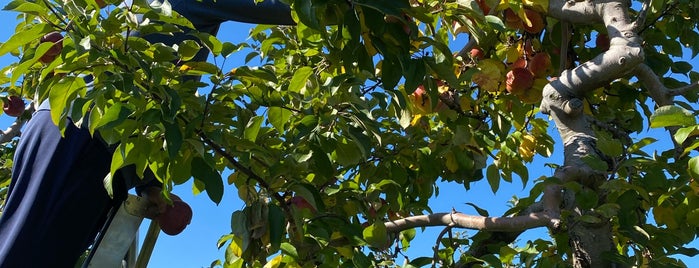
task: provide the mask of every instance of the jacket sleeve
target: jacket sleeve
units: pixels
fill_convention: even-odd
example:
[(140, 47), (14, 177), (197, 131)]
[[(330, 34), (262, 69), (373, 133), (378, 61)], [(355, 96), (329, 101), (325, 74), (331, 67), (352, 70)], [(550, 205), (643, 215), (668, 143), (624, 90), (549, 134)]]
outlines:
[(194, 24), (197, 29), (207, 28), (227, 21), (233, 21), (256, 24), (295, 25), (295, 23), (291, 16), (291, 11), (288, 5), (278, 0), (265, 0), (259, 3), (255, 3), (255, 0), (174, 0), (172, 3), (173, 9), (190, 20)]

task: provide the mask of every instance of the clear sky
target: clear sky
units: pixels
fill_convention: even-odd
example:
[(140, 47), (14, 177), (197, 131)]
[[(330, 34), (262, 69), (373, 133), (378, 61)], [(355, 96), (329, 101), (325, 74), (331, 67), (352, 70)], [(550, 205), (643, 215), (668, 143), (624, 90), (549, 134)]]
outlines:
[[(194, 197), (189, 183), (175, 187), (174, 192), (193, 208), (194, 214), (191, 224), (180, 235), (171, 236), (161, 233), (155, 246), (149, 266), (154, 268), (167, 267), (177, 267), (188, 268), (209, 267), (212, 261), (224, 258), (224, 249), (218, 250), (215, 243), (221, 236), (230, 232), (230, 219), (233, 212), (243, 208), (243, 204), (237, 196), (235, 188), (231, 186), (227, 187), (222, 201), (218, 206), (210, 200), (205, 193)], [(482, 180), (473, 184), (471, 190), (466, 192), (461, 185), (439, 184), (440, 195), (432, 200), (430, 204), (434, 212), (449, 212), (453, 208), (460, 212), (476, 214), (475, 210), (465, 203), (470, 202), (489, 210), (490, 215), (500, 215), (508, 209), (507, 201), (513, 196), (527, 196), (533, 180), (540, 176), (551, 176), (553, 172), (552, 168), (544, 167), (545, 163), (562, 164), (562, 145), (555, 129), (551, 126), (552, 135), (557, 141), (553, 156), (546, 159), (536, 157), (534, 163), (529, 165), (530, 181), (525, 187), (517, 179), (512, 183), (502, 182), (497, 196), (493, 194), (486, 180)], [(408, 257), (431, 256), (431, 247), (435, 245), (437, 234), (442, 229), (434, 226), (421, 235), (418, 229), (418, 235), (407, 252)], [(219, 39), (236, 43), (245, 42), (249, 29), (254, 25), (230, 22), (223, 25), (218, 35)], [(15, 13), (0, 10), (0, 25), (6, 25), (0, 28), (0, 42), (8, 39), (14, 31)], [(546, 229), (540, 228), (527, 232), (519, 237), (519, 241), (535, 240), (538, 236), (547, 239)], [(244, 64), (243, 57), (248, 53), (242, 52), (229, 59), (224, 70)], [(0, 118), (0, 129), (4, 130), (10, 125), (13, 119), (3, 114)], [(683, 259), (689, 267), (699, 267), (699, 257)], [(149, 222), (146, 218), (142, 225), (139, 239), (143, 239)], [(9, 56), (0, 57), (0, 67), (7, 64), (12, 60)], [(462, 35), (453, 48), (455, 50), (466, 41), (466, 36)], [(10, 0), (0, 0), (0, 6), (5, 6)], [(658, 144), (659, 150), (666, 149), (668, 145)], [(690, 61), (695, 67), (699, 62), (695, 59)], [(469, 235), (474, 235), (475, 231), (465, 231)], [(699, 247), (696, 241), (690, 246)], [(661, 131), (657, 135), (667, 135)], [(249, 64), (256, 64), (254, 60)], [(403, 260), (397, 260), (400, 264)]]

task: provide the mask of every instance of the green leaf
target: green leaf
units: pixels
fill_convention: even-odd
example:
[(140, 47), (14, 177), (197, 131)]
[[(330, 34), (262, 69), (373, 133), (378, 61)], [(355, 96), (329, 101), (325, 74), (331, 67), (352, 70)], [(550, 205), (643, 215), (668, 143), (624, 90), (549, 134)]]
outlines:
[(320, 196), (317, 189), (312, 185), (304, 183), (297, 183), (288, 188), (292, 191), (297, 195), (302, 197), (317, 211), (324, 211), (324, 205)]
[(50, 25), (43, 23), (37, 24), (28, 29), (15, 32), (6, 42), (0, 45), (0, 56), (2, 56), (9, 52), (16, 50), (16, 49), (29, 43), (40, 39), (44, 34), (49, 32), (53, 30), (53, 29)]
[(676, 126), (684, 126), (697, 125), (696, 120), (693, 114), (689, 111), (683, 108), (677, 106), (667, 105), (669, 106), (664, 106), (657, 109), (650, 119), (650, 127), (654, 128)]
[(292, 6), (292, 10), (295, 11), (299, 21), (305, 25), (313, 29), (320, 31), (325, 30), (321, 26), (317, 16), (315, 8), (312, 4), (316, 1), (299, 0), (294, 1)]
[(688, 161), (688, 173), (695, 179), (699, 179), (699, 156), (695, 156)]
[(79, 91), (86, 91), (86, 85), (83, 78), (76, 77), (66, 77), (62, 79), (52, 87), (49, 93), (49, 101), (51, 109), (51, 116), (54, 123), (59, 126), (65, 126), (65, 121), (61, 119), (67, 114), (70, 103), (77, 95)]
[(482, 216), (487, 217), (489, 216), (489, 214), (487, 210), (483, 209), (472, 203), (469, 202), (465, 204), (472, 206), (475, 210), (476, 208), (477, 213)]
[(49, 11), (48, 9), (40, 5), (30, 2), (27, 1), (18, 5), (13, 8), (12, 7), (12, 11), (30, 14), (35, 15), (43, 15), (48, 13)]
[(599, 198), (596, 192), (589, 188), (586, 187), (581, 190), (577, 192), (576, 193), (576, 201), (580, 206), (581, 207), (585, 209), (590, 209), (596, 206), (598, 202)]
[(171, 123), (163, 122), (165, 129), (165, 139), (167, 143), (167, 148), (170, 159), (175, 159), (181, 147), (183, 141), (183, 137), (179, 125), (175, 123)]
[(500, 181), (500, 174), (499, 170), (497, 166), (493, 164), (492, 164), (487, 168), (486, 175), (487, 179), (491, 187), (491, 190), (495, 193), (497, 192), (499, 187)]
[(582, 215), (584, 216), (580, 216), (578, 219), (582, 222), (593, 224), (596, 224), (602, 221), (597, 217), (590, 215)]
[(292, 115), (292, 113), (290, 110), (279, 107), (269, 107), (268, 118), (269, 121), (276, 130), (282, 133), (286, 132), (285, 131), (285, 126), (288, 122)]
[(200, 50), (201, 50), (201, 46), (196, 41), (192, 40), (185, 40), (179, 44), (177, 49), (178, 53), (182, 60), (187, 61), (188, 61), (195, 57)]
[(431, 265), (433, 261), (433, 258), (427, 257), (418, 257), (410, 262), (409, 265), (411, 265), (413, 267), (423, 267), (429, 265)]
[(631, 154), (637, 153), (642, 153), (645, 155), (640, 149), (657, 141), (656, 139), (648, 137), (646, 137), (635, 143), (627, 149), (627, 152)]
[(684, 143), (687, 138), (692, 136), (696, 136), (699, 135), (699, 126), (689, 126), (691, 127), (687, 127), (678, 129), (674, 136), (675, 140), (680, 144)]
[(244, 132), (244, 138), (252, 142), (255, 142), (259, 133), (262, 123), (265, 119), (261, 116), (254, 116), (256, 117), (252, 117), (246, 126)]
[(281, 244), (280, 248), (283, 253), (287, 255), (292, 257), (293, 259), (297, 259), (297, 261), (299, 257), (296, 249), (292, 244), (285, 242)]
[(377, 248), (386, 248), (390, 243), (388, 235), (387, 230), (383, 222), (375, 222), (372, 224), (365, 228), (362, 233), (364, 238), (370, 246)]
[(313, 72), (313, 68), (306, 66), (304, 66), (295, 71), (295, 72), (290, 82), (288, 90), (291, 92), (300, 92), (306, 85), (306, 83), (309, 78)]
[(223, 183), (221, 175), (210, 166), (203, 158), (199, 157), (195, 157), (192, 161), (192, 176), (196, 179), (204, 183), (207, 194), (211, 200), (217, 204), (219, 204), (222, 199), (223, 193)]
[(281, 208), (274, 204), (270, 204), (268, 208), (268, 216), (270, 237), (271, 251), (272, 252), (276, 251), (280, 247), (284, 234), (284, 230), (286, 225), (284, 213)]
[(589, 166), (593, 169), (599, 171), (606, 171), (608, 168), (608, 164), (597, 156), (595, 155), (586, 155), (581, 158), (585, 164)]
[(504, 264), (511, 264), (513, 261), (518, 252), (514, 249), (508, 246), (502, 246), (499, 253), (501, 262)]

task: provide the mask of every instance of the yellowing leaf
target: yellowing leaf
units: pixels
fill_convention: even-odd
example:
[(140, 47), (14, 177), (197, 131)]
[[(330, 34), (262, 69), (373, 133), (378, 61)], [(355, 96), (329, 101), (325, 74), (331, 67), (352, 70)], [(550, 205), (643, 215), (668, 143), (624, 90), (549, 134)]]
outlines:
[(660, 207), (655, 207), (653, 210), (653, 215), (656, 222), (660, 225), (665, 224), (670, 229), (674, 229), (678, 227), (678, 224), (675, 219), (673, 215), (674, 213), (674, 209), (670, 207), (664, 207), (658, 206)]
[(526, 6), (535, 11), (544, 13), (548, 12), (549, 0), (522, 0), (524, 6)]
[(241, 245), (242, 244), (242, 240), (240, 237), (236, 236), (234, 236), (230, 243), (228, 247), (228, 251), (234, 255), (238, 257), (241, 257), (243, 253)]
[(519, 147), (518, 146), (518, 151), (524, 161), (530, 162), (533, 160), (533, 156), (535, 155), (536, 144), (536, 140), (534, 136), (530, 134), (526, 134), (522, 136), (522, 140)]
[(473, 82), (483, 89), (492, 92), (498, 92), (500, 88), (501, 81), (504, 81), (503, 76), (505, 69), (504, 64), (496, 60), (492, 59), (484, 59), (486, 60), (479, 61), (477, 65), (479, 72), (473, 75)]
[(283, 255), (279, 254), (264, 265), (263, 268), (276, 268), (280, 266), (282, 260), (282, 256)]
[(458, 163), (454, 154), (452, 151), (449, 151), (445, 156), (446, 160), (445, 164), (448, 170), (454, 173), (458, 170)]

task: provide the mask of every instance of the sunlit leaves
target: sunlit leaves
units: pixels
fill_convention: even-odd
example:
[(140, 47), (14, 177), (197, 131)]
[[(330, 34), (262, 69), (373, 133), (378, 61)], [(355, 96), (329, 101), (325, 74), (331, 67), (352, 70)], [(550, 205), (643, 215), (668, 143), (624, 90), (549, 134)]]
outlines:
[(685, 126), (696, 125), (696, 119), (693, 114), (689, 111), (685, 109), (678, 106), (664, 106), (659, 108), (658, 108), (650, 119), (650, 127)]

